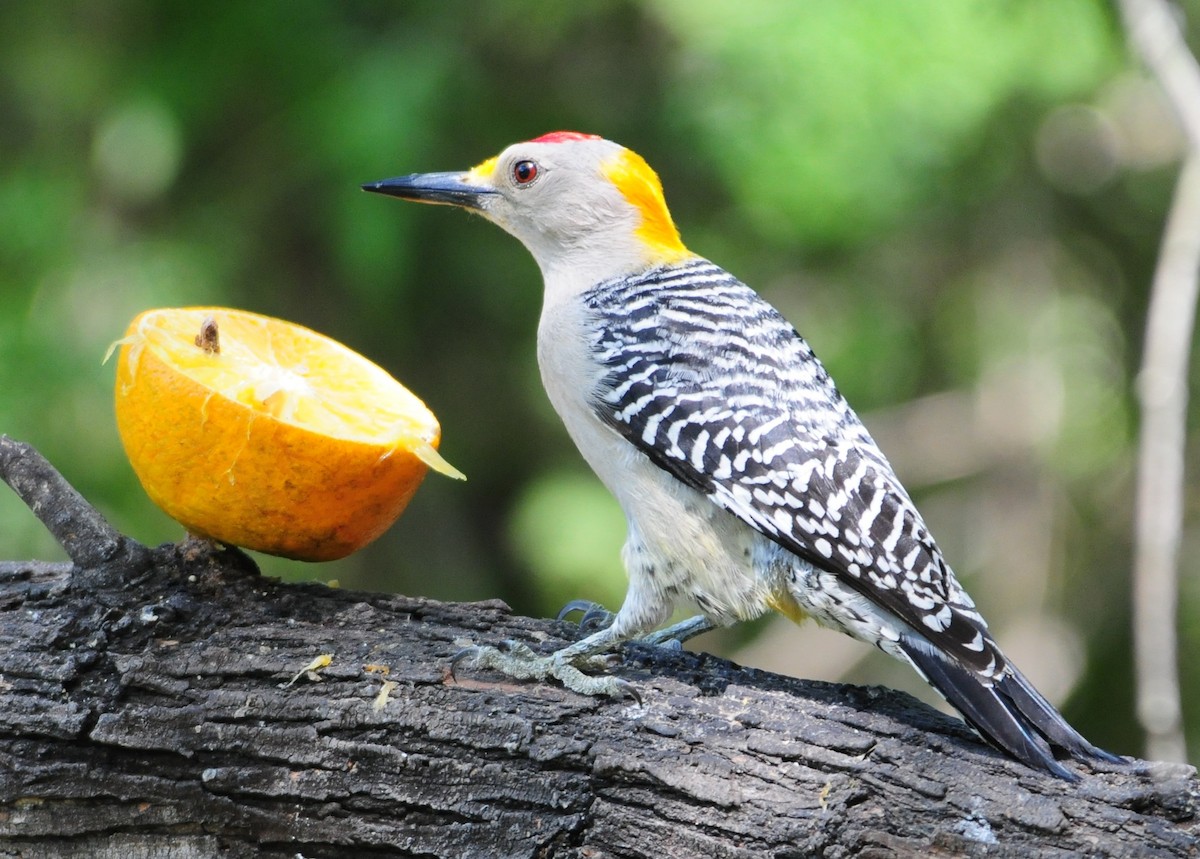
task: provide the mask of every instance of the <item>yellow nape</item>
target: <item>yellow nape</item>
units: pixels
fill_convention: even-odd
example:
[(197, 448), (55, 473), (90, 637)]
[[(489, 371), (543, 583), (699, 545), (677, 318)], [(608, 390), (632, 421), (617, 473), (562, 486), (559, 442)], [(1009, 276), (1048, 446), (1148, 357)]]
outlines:
[(604, 166), (604, 175), (617, 187), (628, 202), (640, 212), (643, 221), (635, 233), (645, 242), (649, 264), (670, 264), (693, 255), (684, 245), (667, 207), (659, 177), (641, 156), (625, 148), (618, 156)]
[(498, 156), (494, 156), (470, 169), (467, 174), (468, 179), (472, 181), (481, 183), (485, 181), (490, 180), (494, 172), (498, 160)]

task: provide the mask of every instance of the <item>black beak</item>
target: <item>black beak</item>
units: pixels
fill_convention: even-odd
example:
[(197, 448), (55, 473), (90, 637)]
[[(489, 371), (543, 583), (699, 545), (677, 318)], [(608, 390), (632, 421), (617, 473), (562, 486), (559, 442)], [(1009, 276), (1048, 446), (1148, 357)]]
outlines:
[(363, 190), (420, 202), (449, 205), (477, 210), (484, 208), (484, 200), (497, 192), (489, 188), (465, 182), (467, 174), (459, 172), (441, 172), (437, 173), (412, 174), (361, 185)]

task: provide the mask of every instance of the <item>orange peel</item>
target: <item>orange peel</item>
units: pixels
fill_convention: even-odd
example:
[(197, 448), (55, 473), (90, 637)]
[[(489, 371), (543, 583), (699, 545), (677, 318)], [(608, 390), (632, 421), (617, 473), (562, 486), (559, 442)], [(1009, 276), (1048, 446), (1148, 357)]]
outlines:
[(119, 346), (115, 392), (116, 421), (129, 461), (151, 500), (193, 534), (232, 545), (301, 560), (332, 560), (349, 554), (380, 536), (400, 515), (430, 468), (461, 479), (462, 475), (439, 455), (440, 426), (427, 406), (381, 368), (336, 341), (298, 325), (237, 309), (196, 307), (148, 310), (134, 319)]

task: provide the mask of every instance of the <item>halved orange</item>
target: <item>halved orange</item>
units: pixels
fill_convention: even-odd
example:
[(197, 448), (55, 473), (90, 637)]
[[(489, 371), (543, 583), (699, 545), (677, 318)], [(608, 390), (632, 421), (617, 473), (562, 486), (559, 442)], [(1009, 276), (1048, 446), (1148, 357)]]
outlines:
[(120, 345), (115, 394), (118, 429), (131, 465), (152, 501), (193, 534), (245, 548), (303, 560), (332, 560), (352, 553), (381, 535), (403, 511), (430, 467), (455, 477), (463, 477), (435, 451), (440, 439), (440, 425), (425, 404), (377, 365), (333, 340), (295, 324), (225, 307), (148, 310), (134, 319)]

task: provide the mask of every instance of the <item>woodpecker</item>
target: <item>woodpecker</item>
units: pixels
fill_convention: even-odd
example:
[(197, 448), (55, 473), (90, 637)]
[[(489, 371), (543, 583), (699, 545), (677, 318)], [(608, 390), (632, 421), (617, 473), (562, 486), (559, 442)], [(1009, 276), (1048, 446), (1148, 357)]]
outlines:
[[(1030, 766), (1071, 781), (1078, 777), (1055, 758), (1055, 748), (1078, 760), (1121, 761), (1083, 739), (1003, 654), (969, 595), (963, 590), (889, 463), (809, 346), (775, 308), (731, 274), (686, 248), (668, 211), (659, 177), (637, 153), (596, 135), (559, 131), (516, 144), (467, 171), (414, 174), (363, 185), (364, 190), (420, 202), (451, 205), (479, 213), (520, 240), (536, 259), (546, 287), (537, 338), (538, 363), (547, 394), (584, 458), (620, 504), (629, 525), (623, 558), (630, 579), (625, 600), (606, 627), (546, 657), (520, 645), (470, 648), (467, 662), (529, 680), (553, 677), (581, 694), (624, 695), (630, 684), (603, 673), (608, 654), (628, 639), (679, 640), (775, 610), (798, 622), (808, 618), (870, 644), (911, 665), (990, 743)], [(663, 630), (677, 603), (697, 607), (698, 616)]]

